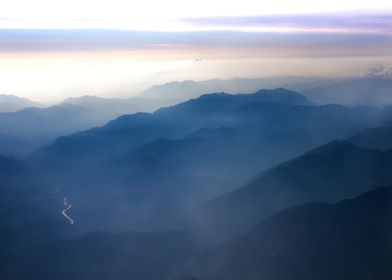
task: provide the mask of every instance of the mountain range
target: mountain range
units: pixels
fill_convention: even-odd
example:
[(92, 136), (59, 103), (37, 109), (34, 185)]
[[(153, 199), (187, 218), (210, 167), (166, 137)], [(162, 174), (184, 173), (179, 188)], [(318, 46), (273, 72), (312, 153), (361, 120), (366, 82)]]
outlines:
[(276, 280), (291, 279), (295, 280), (320, 279), (390, 279), (392, 275), (392, 228), (391, 217), (392, 187), (381, 187), (352, 199), (342, 201), (332, 204), (319, 203), (315, 202), (290, 208), (277, 213), (262, 222), (255, 225), (250, 231), (239, 237), (222, 244), (197, 259), (186, 271), (182, 279), (216, 280), (247, 279), (272, 279)]
[[(87, 95), (75, 98), (68, 98), (56, 105), (48, 107), (38, 103), (11, 95), (0, 95), (0, 133), (16, 138), (18, 143), (23, 141), (26, 145), (18, 145), (15, 149), (14, 145), (6, 145), (6, 139), (2, 150), (9, 155), (25, 154), (51, 142), (55, 138), (92, 127), (102, 125), (108, 121), (122, 115), (140, 112), (152, 112), (161, 107), (170, 106), (179, 102), (183, 102), (191, 98), (197, 98), (207, 92), (216, 92), (223, 91), (231, 93), (238, 92), (254, 92), (260, 88), (274, 88), (282, 85), (293, 90), (302, 92), (307, 98), (316, 104), (342, 104), (350, 106), (364, 105), (380, 106), (391, 105), (392, 101), (389, 96), (391, 83), (391, 77), (368, 76), (355, 78), (328, 79), (323, 78), (287, 76), (255, 79), (238, 78), (226, 80), (188, 81), (174, 82), (153, 86), (140, 93), (138, 97), (122, 98), (106, 98)], [(32, 127), (41, 129), (34, 133), (29, 130)], [(29, 121), (23, 126), (25, 120)]]
[(246, 93), (253, 92), (260, 88), (271, 88), (284, 87), (292, 90), (301, 92), (312, 101), (318, 104), (366, 105), (379, 106), (392, 105), (390, 90), (392, 83), (392, 78), (389, 76), (369, 75), (364, 76), (336, 78), (326, 78), (306, 77), (290, 76), (253, 79), (237, 78), (225, 80), (218, 79), (203, 81), (195, 81), (189, 80), (172, 82), (151, 87), (142, 92), (141, 96), (147, 97), (173, 103), (180, 102), (193, 98), (199, 97), (202, 93), (222, 91), (233, 93), (241, 92)]
[[(211, 93), (148, 113), (125, 114), (106, 123), (111, 109), (130, 110), (133, 103), (126, 104), (116, 99), (104, 100), (88, 97), (69, 100), (60, 105), (48, 108), (30, 108), (11, 113), (0, 113), (0, 124), (8, 133), (0, 136), (4, 139), (4, 156), (0, 156), (0, 246), (0, 274), (7, 280), (32, 278), (43, 279), (107, 279), (111, 277), (118, 279), (261, 279), (389, 279), (390, 240), (389, 205), (391, 187), (381, 187), (392, 183), (392, 167), (391, 132), (392, 106), (350, 106), (335, 104), (319, 105), (301, 93), (281, 88), (261, 90), (246, 94)], [(46, 144), (30, 153), (22, 152), (23, 141), (31, 140), (33, 135), (46, 135)], [(8, 157), (6, 146), (14, 143), (15, 157)], [(91, 122), (97, 122), (96, 127), (90, 128)]]
[[(273, 90), (261, 90), (251, 94), (236, 94), (218, 93), (210, 94), (150, 113), (140, 113), (123, 116), (105, 125), (56, 139), (53, 143), (38, 150), (28, 158), (27, 162), (36, 173), (45, 173), (49, 184), (61, 184), (64, 190), (74, 203), (80, 205), (75, 211), (86, 230), (91, 229), (105, 230), (109, 228), (147, 230), (159, 230), (177, 226), (182, 220), (192, 216), (194, 207), (208, 200), (238, 188), (262, 171), (336, 138), (347, 138), (366, 127), (387, 124), (392, 112), (390, 108), (362, 107), (348, 107), (340, 105), (315, 105), (301, 94), (281, 88)], [(212, 215), (201, 215), (203, 223), (208, 224)], [(92, 212), (105, 219), (91, 219)], [(118, 219), (119, 214), (128, 216), (128, 220)], [(216, 230), (219, 240), (225, 234), (220, 235), (220, 230)], [(83, 204), (85, 200), (90, 201), (89, 205)], [(236, 224), (229, 219), (228, 224)], [(110, 202), (105, 197), (111, 197)]]
[(250, 182), (242, 187), (206, 202), (197, 211), (197, 220), (201, 221), (197, 228), (206, 228), (205, 232), (209, 231), (208, 239), (212, 240), (216, 234), (220, 240), (224, 235), (232, 237), (244, 232), (254, 224), (276, 212), (295, 205), (315, 201), (331, 202), (353, 197), (380, 185), (392, 183), (391, 171), (392, 165), (392, 150), (383, 151), (360, 148), (346, 141), (339, 141), (335, 140), (293, 159), (278, 165), (261, 173)]
[[(46, 107), (27, 100), (7, 95), (7, 99), (15, 100), (16, 106), (9, 106), (1, 95), (0, 97), (0, 140), (1, 144), (0, 151), (3, 154), (16, 156), (29, 153), (41, 146), (49, 143), (58, 137), (96, 126), (102, 125), (114, 118), (127, 114), (143, 111), (151, 111), (157, 109), (157, 105), (149, 100), (140, 98), (119, 99), (113, 98), (102, 98), (91, 96), (85, 96), (78, 98), (69, 98), (57, 105)], [(5, 106), (8, 110), (2, 110), (1, 106)]]
[[(364, 124), (366, 115), (357, 113), (363, 109), (343, 109), (345, 120), (348, 115), (359, 116), (355, 123), (334, 121), (330, 124), (323, 123), (323, 119), (330, 119), (327, 114), (336, 115), (334, 106), (328, 108), (313, 106), (311, 102), (300, 94), (282, 89), (260, 91), (253, 94), (232, 95), (223, 93), (203, 95), (199, 98), (170, 107), (161, 109), (151, 114), (143, 113), (123, 116), (102, 126), (57, 139), (54, 143), (38, 150), (30, 159), (35, 168), (42, 169), (48, 174), (53, 174), (52, 180), (71, 186), (69, 191), (73, 193), (76, 187), (78, 194), (89, 191), (87, 186), (94, 186), (95, 192), (106, 189), (106, 185), (110, 182), (113, 191), (125, 190), (131, 197), (138, 186), (161, 185), (162, 192), (155, 193), (158, 197), (173, 191), (173, 186), (182, 185), (188, 186), (181, 191), (174, 189), (176, 194), (181, 194), (185, 197), (192, 197), (192, 201), (184, 200), (182, 204), (189, 205), (228, 189), (232, 188), (261, 169), (300, 153), (324, 141), (348, 134)], [(289, 133), (300, 145), (287, 141), (276, 141), (277, 136)], [(304, 120), (308, 122), (306, 126), (292, 133), (293, 125)], [(201, 135), (212, 128), (216, 133), (212, 135)], [(166, 200), (154, 198), (154, 205)], [(242, 164), (242, 168), (238, 171), (236, 160)], [(311, 137), (317, 130), (318, 138)], [(287, 123), (284, 119), (291, 119), (293, 123)], [(157, 174), (151, 177), (144, 174)], [(196, 201), (196, 189), (199, 197)], [(176, 197), (172, 197), (177, 201), (182, 201)], [(167, 204), (158, 206), (165, 208)], [(121, 200), (127, 197), (121, 196)]]
[(16, 97), (18, 96), (12, 95), (0, 94), (0, 112), (12, 112), (27, 108), (28, 107), (39, 107), (44, 106), (38, 102), (34, 102), (26, 98)]

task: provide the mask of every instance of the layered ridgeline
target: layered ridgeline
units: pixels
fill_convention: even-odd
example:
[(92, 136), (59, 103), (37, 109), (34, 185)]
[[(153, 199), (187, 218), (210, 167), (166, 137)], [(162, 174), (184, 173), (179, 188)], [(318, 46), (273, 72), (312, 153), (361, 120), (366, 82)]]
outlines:
[[(2, 218), (0, 231), (2, 243), (0, 273), (7, 279), (45, 278), (52, 274), (56, 279), (105, 279), (112, 277), (119, 279), (173, 279), (185, 272), (193, 277), (204, 279), (221, 279), (230, 273), (238, 279), (252, 279), (253, 275), (266, 275), (273, 279), (283, 279), (273, 265), (274, 259), (264, 260), (264, 246), (274, 246), (273, 250), (283, 253), (276, 261), (288, 266), (286, 270), (299, 279), (306, 270), (317, 279), (323, 270), (310, 270), (297, 264), (278, 244), (291, 242), (289, 238), (299, 231), (295, 237), (306, 239), (297, 228), (287, 228), (287, 235), (277, 235), (277, 243), (273, 243), (274, 230), (280, 223), (292, 226), (301, 225), (293, 215), (294, 223), (280, 219), (275, 225), (276, 217), (284, 217), (293, 210), (274, 215), (289, 207), (315, 201), (331, 202), (352, 197), (391, 181), (392, 153), (387, 147), (383, 150), (371, 149), (382, 143), (388, 143), (388, 133), (382, 134), (385, 139), (379, 142), (363, 141), (361, 145), (351, 144), (358, 132), (369, 126), (387, 126), (392, 116), (391, 108), (349, 107), (338, 105), (316, 106), (301, 94), (283, 89), (259, 91), (249, 95), (211, 94), (151, 113), (141, 113), (123, 116), (102, 126), (59, 138), (51, 144), (38, 150), (22, 162), (9, 158), (0, 158)], [(200, 252), (209, 246), (252, 231), (261, 227), (262, 233), (257, 230), (246, 246), (242, 246), (242, 237), (233, 239), (200, 259)], [(311, 207), (312, 221), (321, 221), (326, 214)], [(344, 211), (330, 218), (329, 227), (346, 216)], [(323, 264), (323, 255), (316, 251), (314, 268)], [(357, 251), (341, 246), (345, 257), (351, 252), (359, 256)], [(222, 247), (225, 252), (234, 252), (224, 259), (220, 259)], [(323, 209), (334, 209), (334, 205), (314, 204)], [(303, 240), (304, 259), (308, 258), (308, 248)], [(338, 274), (337, 263), (330, 263), (334, 269), (333, 279)], [(99, 233), (85, 234), (97, 230), (104, 230), (113, 234)], [(254, 257), (255, 262), (241, 262), (242, 254), (244, 261)], [(382, 261), (375, 271), (384, 271)], [(189, 261), (199, 259), (187, 270)], [(349, 269), (340, 275), (353, 275)], [(335, 138), (351, 140), (347, 141), (330, 141)], [(190, 233), (174, 231), (167, 229), (181, 229)], [(216, 268), (215, 260), (224, 260)], [(352, 266), (361, 264), (355, 258)], [(383, 279), (383, 274), (373, 274), (378, 278)], [(302, 250), (292, 254), (298, 257)], [(357, 232), (363, 230), (352, 225)], [(254, 246), (253, 252), (247, 246)], [(328, 251), (330, 257), (335, 253)]]
[(217, 280), (235, 280), (272, 279), (277, 280), (290, 279), (294, 280), (329, 279), (360, 279), (364, 280), (377, 279), (390, 279), (392, 275), (392, 187), (378, 189), (364, 194), (356, 198), (339, 202), (334, 204), (314, 203), (307, 204), (285, 210), (274, 215), (253, 227), (249, 232), (237, 238), (223, 244), (202, 256), (190, 266), (182, 279)]
[(106, 98), (88, 95), (84, 95), (86, 96), (68, 98), (61, 102), (62, 105), (68, 104), (81, 107), (93, 109), (99, 113), (101, 119), (106, 120), (112, 119), (125, 114), (129, 114), (137, 112), (149, 112), (155, 110), (159, 108), (157, 103), (150, 99), (141, 97), (117, 98)]
[(335, 140), (294, 159), (262, 172), (246, 185), (240, 188), (211, 200), (205, 203), (196, 210), (197, 228), (203, 232), (208, 240), (228, 238), (244, 232), (249, 229), (252, 225), (278, 211), (291, 206), (313, 201), (331, 202), (355, 196), (382, 184), (392, 183), (392, 150), (383, 151), (360, 148), (348, 142)]
[(0, 95), (0, 133), (12, 137), (17, 138), (19, 142), (24, 141), (22, 145), (9, 144), (0, 137), (2, 144), (0, 148), (0, 154), (16, 155), (29, 152), (41, 145), (45, 145), (57, 137), (95, 126), (102, 125), (109, 120), (127, 114), (138, 112), (152, 112), (160, 107), (167, 106), (193, 98), (198, 98), (202, 93), (220, 91), (233, 92), (253, 92), (259, 88), (273, 88), (281, 86), (302, 92), (306, 97), (318, 104), (342, 104), (350, 106), (361, 105), (387, 106), (392, 104), (390, 93), (392, 81), (391, 76), (383, 76), (371, 75), (357, 78), (327, 79), (289, 76), (285, 77), (274, 77), (259, 79), (243, 79), (239, 78), (227, 80), (190, 81), (174, 82), (154, 86), (142, 92), (138, 97), (122, 98), (105, 98), (88, 95), (74, 98), (69, 98), (54, 106), (43, 108), (45, 105), (11, 95)]
[(256, 91), (261, 88), (270, 89), (281, 87), (299, 89), (306, 85), (313, 85), (314, 83), (324, 81), (325, 79), (310, 77), (288, 76), (282, 77), (274, 77), (255, 79), (244, 78), (222, 79), (216, 79), (201, 81), (187, 80), (170, 82), (163, 84), (155, 85), (145, 90), (141, 93), (141, 96), (155, 100), (162, 104), (170, 104), (182, 102), (194, 98), (198, 98), (202, 93), (223, 91), (230, 93), (236, 93), (240, 92), (247, 93), (251, 93)]
[(161, 109), (151, 114), (143, 113), (123, 116), (102, 126), (57, 139), (54, 143), (39, 150), (29, 160), (37, 172), (46, 174), (51, 184), (61, 184), (77, 206), (73, 211), (86, 228), (136, 227), (145, 229), (171, 227), (187, 214), (192, 208), (208, 199), (238, 187), (261, 171), (335, 138), (346, 138), (366, 126), (388, 123), (392, 110), (367, 107), (346, 107), (338, 105), (315, 106), (301, 94), (283, 89), (257, 91), (253, 94), (232, 95), (223, 93), (209, 94), (174, 106)]
[[(80, 157), (80, 151), (84, 154), (112, 154), (122, 149), (128, 149), (133, 144), (147, 143), (160, 137), (180, 137), (192, 132), (202, 127), (218, 127), (226, 125), (234, 125), (242, 121), (242, 117), (234, 110), (245, 104), (259, 102), (278, 104), (282, 106), (289, 106), (286, 104), (301, 105), (309, 105), (312, 103), (299, 93), (294, 92), (283, 89), (271, 90), (262, 90), (253, 94), (242, 94), (234, 95), (222, 93), (206, 94), (199, 98), (192, 100), (170, 107), (160, 109), (153, 113), (139, 113), (131, 115), (125, 115), (101, 127), (85, 131), (69, 136), (59, 138), (51, 145), (42, 149), (41, 153), (60, 153), (64, 150), (68, 151), (68, 147), (74, 147), (76, 155)], [(91, 145), (80, 150), (75, 150), (85, 142), (91, 142)], [(66, 152), (68, 157), (75, 156)]]
[(43, 105), (25, 98), (21, 98), (14, 95), (0, 94), (0, 112), (12, 112), (24, 109), (28, 107), (39, 107)]
[(53, 106), (45, 108), (41, 108), (33, 107), (14, 112), (0, 112), (0, 132), (17, 137), (27, 142), (36, 147), (41, 144), (45, 143), (58, 136), (74, 132), (78, 130), (89, 128), (90, 126), (100, 124), (103, 119), (97, 119), (97, 113), (90, 109), (84, 107), (80, 107), (68, 104)]
[[(58, 137), (103, 124), (112, 119), (122, 115), (141, 111), (157, 109), (154, 105), (150, 105), (145, 99), (139, 98), (120, 99), (110, 98), (102, 98), (91, 96), (85, 96), (78, 98), (69, 98), (57, 105), (43, 108), (41, 105), (26, 100), (11, 96), (7, 96), (7, 100), (0, 94), (0, 150), (1, 154), (17, 155), (30, 152), (42, 145), (49, 143)], [(8, 98), (9, 102), (14, 101), (16, 105), (12, 106), (7, 103)], [(14, 138), (14, 142), (9, 140)], [(4, 107), (9, 109), (4, 110)]]
[(392, 77), (390, 75), (381, 75), (373, 73), (362, 77), (326, 78), (304, 77), (293, 76), (252, 79), (237, 78), (226, 80), (217, 79), (204, 81), (177, 81), (151, 87), (142, 92), (141, 96), (159, 100), (158, 102), (162, 104), (168, 104), (182, 101), (200, 96), (201, 93), (209, 92), (222, 91), (234, 93), (239, 92), (253, 92), (260, 88), (271, 88), (282, 87), (301, 92), (308, 98), (318, 104), (370, 105), (379, 106), (392, 105), (392, 98), (390, 93), (390, 89), (392, 85)]

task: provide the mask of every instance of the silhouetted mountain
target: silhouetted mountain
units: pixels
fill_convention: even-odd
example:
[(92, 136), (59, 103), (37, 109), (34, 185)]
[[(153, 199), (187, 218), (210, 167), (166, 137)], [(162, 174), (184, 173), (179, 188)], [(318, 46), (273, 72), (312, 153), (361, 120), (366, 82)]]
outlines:
[(13, 95), (8, 95), (0, 94), (0, 112), (14, 112), (29, 107), (38, 107), (43, 106), (39, 104), (39, 103), (31, 101), (25, 98), (21, 98)]
[(16, 112), (0, 113), (0, 132), (13, 136), (21, 138), (31, 145), (36, 147), (50, 141), (56, 137), (74, 132), (78, 130), (85, 129), (95, 125), (102, 124), (104, 121), (96, 111), (82, 107), (67, 104), (59, 106), (54, 106), (46, 108), (27, 108)]
[(392, 148), (392, 126), (384, 126), (382, 127), (377, 127), (367, 128), (361, 131), (355, 135), (349, 138), (349, 141), (361, 147), (367, 148), (371, 148), (385, 150)]
[(347, 200), (333, 204), (313, 203), (291, 208), (276, 214), (254, 227), (249, 233), (223, 244), (205, 255), (195, 262), (188, 270), (186, 274), (194, 276), (198, 279), (208, 280), (267, 279), (281, 280), (286, 279), (300, 280), (327, 279), (360, 279), (364, 280), (377, 279), (392, 279), (392, 187), (375, 189), (352, 200)]
[[(150, 113), (139, 113), (122, 116), (101, 126), (59, 137), (51, 144), (41, 148), (21, 162), (11, 158), (0, 157), (0, 242), (0, 275), (6, 279), (108, 279), (172, 279), (181, 274), (189, 260), (213, 245), (250, 231), (250, 233), (224, 244), (195, 263), (189, 271), (191, 279), (223, 279), (228, 275), (236, 279), (259, 279), (259, 272), (273, 280), (292, 275), (318, 279), (323, 270), (321, 265), (298, 266), (298, 259), (312, 260), (304, 241), (309, 238), (312, 249), (318, 241), (323, 249), (328, 240), (317, 231), (324, 229), (318, 222), (329, 215), (319, 209), (334, 207), (321, 204), (300, 207), (275, 215), (279, 211), (308, 202), (331, 202), (352, 197), (383, 184), (392, 183), (392, 150), (367, 149), (345, 141), (329, 141), (337, 139), (365, 139), (363, 146), (388, 148), (389, 131), (377, 133), (383, 140), (362, 136), (372, 134), (365, 131), (354, 137), (349, 137), (367, 127), (387, 126), (392, 118), (392, 107), (381, 108), (365, 106), (315, 105), (302, 95), (282, 88), (272, 90), (261, 90), (251, 94), (213, 93)], [(103, 116), (129, 109), (128, 103), (116, 99), (110, 100), (84, 96), (60, 105), (44, 109), (30, 108), (16, 113), (0, 113), (0, 124), (11, 134), (29, 138), (50, 137), (96, 122), (103, 122)], [(339, 278), (341, 259), (327, 262), (342, 250), (342, 258), (354, 260), (343, 273), (351, 280), (352, 267), (363, 264), (349, 254), (360, 256), (359, 252), (338, 243), (335, 214), (341, 219), (353, 217), (339, 210), (327, 220), (325, 232), (340, 248), (327, 250), (324, 258), (317, 250), (314, 259), (333, 268), (331, 279)], [(307, 214), (286, 214), (309, 208), (313, 216), (311, 224), (304, 224)], [(289, 251), (278, 245), (292, 242), (289, 233), (301, 242)], [(359, 229), (353, 218), (350, 231), (361, 233), (365, 227), (371, 230), (373, 223)], [(275, 241), (274, 231), (281, 223), (287, 231), (287, 235), (278, 234)], [(6, 145), (19, 145), (16, 138), (3, 136)], [(193, 239), (181, 232), (164, 232), (176, 228), (189, 230)], [(288, 274), (279, 274), (277, 268), (282, 263)], [(308, 228), (317, 232), (316, 237), (308, 237)], [(226, 256), (216, 267), (215, 256)], [(85, 234), (96, 230), (103, 230), (111, 233)], [(275, 251), (283, 254), (275, 259)], [(375, 266), (375, 271), (382, 272), (381, 267)], [(138, 232), (115, 233), (130, 230)], [(371, 219), (366, 215), (365, 224)], [(297, 230), (303, 224), (305, 230)], [(270, 249), (270, 256), (264, 248)]]
[(388, 105), (392, 105), (392, 98), (390, 94), (390, 90), (392, 83), (391, 77), (375, 75), (355, 78), (326, 79), (309, 77), (275, 77), (256, 79), (245, 79), (239, 78), (224, 80), (219, 79), (203, 81), (177, 81), (151, 87), (143, 92), (141, 96), (160, 99), (163, 106), (166, 99), (167, 104), (184, 101), (191, 98), (195, 98), (206, 92), (217, 92), (222, 91), (231, 93), (244, 92), (253, 92), (260, 88), (272, 88), (283, 87), (303, 93), (308, 98), (318, 104), (368, 105), (383, 106)]
[(160, 137), (168, 137), (177, 136), (178, 134), (174, 128), (177, 125), (155, 118), (151, 113), (139, 113), (132, 115), (125, 115), (100, 127), (93, 128), (85, 131), (78, 132), (69, 136), (58, 137), (52, 144), (37, 151), (35, 155), (39, 157), (39, 160), (53, 161), (54, 165), (57, 162), (68, 164), (70, 162), (79, 162), (85, 158), (89, 158), (95, 160), (100, 157), (116, 154), (153, 140)]
[(205, 95), (197, 99), (186, 102), (170, 107), (161, 109), (152, 114), (144, 113), (140, 113), (132, 115), (125, 115), (99, 128), (92, 129), (69, 136), (59, 138), (50, 146), (46, 147), (39, 152), (53, 155), (59, 159), (61, 154), (67, 157), (87, 155), (107, 154), (111, 155), (154, 140), (158, 138), (176, 138), (181, 137), (195, 130), (205, 126), (212, 127), (237, 124), (235, 120), (242, 116), (236, 116), (230, 111), (237, 106), (250, 102), (259, 101), (267, 101), (274, 100), (275, 102), (300, 104), (309, 103), (304, 97), (297, 93), (282, 89), (278, 89), (271, 91), (260, 91), (254, 94), (248, 95), (212, 94)]
[[(156, 107), (150, 102), (137, 98), (131, 99), (108, 99), (91, 96), (86, 96), (78, 98), (70, 98), (58, 105), (45, 108), (39, 108), (33, 107), (14, 112), (0, 113), (0, 132), (8, 135), (12, 137), (22, 138), (27, 144), (25, 148), (20, 150), (19, 153), (24, 152), (23, 150), (31, 151), (39, 146), (49, 143), (58, 137), (100, 125), (104, 124), (111, 119), (116, 118), (122, 115), (132, 113), (146, 109), (155, 109)], [(4, 144), (1, 149), (5, 149), (11, 146)]]
[[(101, 127), (58, 138), (52, 145), (43, 148), (35, 153), (30, 162), (37, 171), (50, 175), (50, 182), (59, 182), (66, 187), (75, 202), (82, 202), (88, 194), (91, 201), (92, 195), (101, 201), (95, 201), (96, 211), (104, 211), (103, 215), (109, 215), (121, 205), (121, 209), (133, 207), (131, 212), (135, 212), (139, 200), (142, 208), (150, 207), (149, 212), (153, 215), (159, 208), (159, 214), (168, 211), (178, 212), (179, 204), (189, 207), (206, 199), (231, 189), (256, 172), (255, 167), (266, 167), (297, 154), (297, 149), (305, 150), (316, 143), (308, 135), (308, 131), (298, 136), (291, 132), (293, 139), (310, 138), (303, 144), (293, 146), (291, 142), (271, 140), (275, 135), (283, 133), (281, 128), (278, 132), (267, 130), (274, 125), (269, 124), (264, 128), (252, 123), (256, 120), (250, 116), (243, 119), (243, 112), (237, 112), (237, 107), (255, 101), (264, 104), (262, 100), (297, 103), (309, 103), (301, 94), (281, 89), (271, 91), (260, 91), (252, 95), (239, 95), (217, 94), (206, 95), (194, 100), (159, 110), (153, 114), (143, 113), (123, 116)], [(236, 126), (230, 129), (230, 133), (219, 133), (213, 137), (193, 140), (186, 135), (203, 127), (220, 127), (225, 125)], [(102, 194), (106, 192), (113, 194), (118, 200), (109, 207), (102, 207)], [(265, 102), (278, 111), (293, 105)], [(146, 200), (141, 200), (137, 192), (141, 192)], [(275, 143), (267, 149), (267, 143)], [(239, 169), (238, 163), (244, 163)], [(88, 220), (84, 224), (97, 220)], [(270, 112), (265, 112), (267, 119)], [(151, 188), (155, 190), (146, 192)]]
[(300, 105), (312, 105), (312, 103), (304, 96), (296, 92), (282, 88), (278, 88), (273, 90), (260, 90), (252, 94), (230, 94), (222, 92), (220, 93), (206, 94), (199, 97), (170, 107), (160, 109), (155, 113), (160, 114), (164, 114), (165, 116), (169, 114), (186, 113), (198, 114), (213, 113), (213, 114), (222, 113), (244, 104), (255, 102), (265, 102), (281, 104)]
[(320, 201), (329, 202), (352, 197), (382, 183), (392, 183), (392, 151), (383, 151), (359, 148), (349, 142), (341, 141), (333, 141), (294, 159), (263, 172), (247, 185), (234, 191), (212, 200), (203, 205), (198, 211), (198, 226), (206, 228), (206, 235), (218, 238), (235, 235), (244, 231), (257, 222), (280, 210), (291, 206), (313, 201)]
[(302, 89), (301, 84), (312, 84), (323, 79), (318, 78), (308, 77), (285, 76), (283, 77), (274, 77), (254, 79), (236, 78), (225, 80), (219, 79), (215, 79), (203, 81), (194, 81), (190, 80), (170, 82), (165, 84), (153, 86), (140, 93), (142, 97), (147, 97), (155, 99), (167, 105), (171, 102), (176, 103), (184, 101), (192, 98), (196, 98), (207, 92), (218, 92), (222, 91), (230, 93), (239, 93), (237, 92), (249, 93), (254, 92), (261, 88), (273, 88), (284, 87)]
[[(390, 115), (388, 110), (366, 107), (293, 105), (288, 103), (301, 104), (310, 102), (300, 94), (282, 89), (260, 91), (254, 94), (231, 95), (222, 93), (210, 94), (170, 107), (161, 109), (152, 114), (144, 113), (123, 116), (102, 126), (57, 139), (54, 143), (36, 152), (29, 161), (39, 173), (44, 172), (51, 182), (60, 182), (78, 208), (74, 210), (84, 227), (105, 229), (116, 224), (122, 227), (134, 225), (138, 229), (149, 229), (169, 226), (177, 214), (184, 215), (197, 203), (238, 187), (262, 170), (288, 159), (335, 138), (346, 138), (366, 126), (377, 123), (385, 123)], [(125, 222), (117, 218), (120, 211), (124, 215), (132, 212), (132, 217)], [(96, 217), (103, 215), (105, 222), (91, 216), (94, 212)], [(111, 197), (111, 203), (104, 197)], [(92, 203), (85, 204), (86, 199)]]
[(112, 234), (96, 232), (74, 239), (42, 243), (14, 251), (2, 259), (0, 265), (0, 272), (3, 280), (32, 279), (106, 279), (135, 279), (146, 280), (167, 279), (178, 273), (188, 262), (194, 252), (190, 237), (186, 233), (173, 231), (155, 233), (143, 232), (128, 232), (120, 234)]

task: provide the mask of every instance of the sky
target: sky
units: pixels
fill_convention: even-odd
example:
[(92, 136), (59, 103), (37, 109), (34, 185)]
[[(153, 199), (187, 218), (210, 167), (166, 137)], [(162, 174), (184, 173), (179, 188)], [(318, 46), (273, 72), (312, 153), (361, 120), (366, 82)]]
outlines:
[(368, 68), (378, 64), (392, 64), (392, 2), (384, 0), (362, 1), (342, 0), (283, 0), (265, 1), (257, 0), (225, 1), (201, 0), (197, 1), (171, 0), (162, 1), (88, 0), (34, 0), (2, 0), (0, 4), (0, 93), (17, 95), (39, 101), (55, 102), (70, 96), (90, 95), (122, 97), (136, 95), (148, 86), (175, 80), (245, 77), (261, 77), (285, 75), (323, 76), (361, 75)]

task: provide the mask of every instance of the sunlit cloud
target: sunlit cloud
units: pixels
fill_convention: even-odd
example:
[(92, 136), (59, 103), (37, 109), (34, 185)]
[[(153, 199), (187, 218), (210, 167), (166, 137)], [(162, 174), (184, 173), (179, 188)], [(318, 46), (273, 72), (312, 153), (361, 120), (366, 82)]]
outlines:
[(216, 58), (225, 54), (232, 59), (235, 52), (238, 57), (292, 56), (336, 56), (349, 54), (354, 55), (387, 55), (392, 54), (392, 36), (381, 34), (350, 34), (310, 33), (287, 33), (222, 31), (186, 32), (144, 32), (109, 30), (0, 30), (0, 53), (60, 52), (84, 52), (88, 51), (107, 52), (119, 51), (133, 53), (139, 56), (156, 55), (171, 58), (171, 54), (175, 53), (179, 56), (188, 55), (188, 59), (193, 59), (193, 55), (201, 54), (212, 58)]
[(123, 0), (104, 0), (100, 1), (90, 0), (70, 0), (66, 1), (54, 0), (2, 0), (0, 14), (0, 28), (41, 29), (53, 29), (94, 28), (105, 29), (109, 28), (130, 30), (171, 31), (182, 31), (201, 27), (191, 26), (181, 23), (181, 18), (214, 18), (227, 19), (231, 17), (267, 16), (298, 15), (349, 13), (366, 13), (375, 14), (392, 12), (392, 3), (388, 0), (375, 0), (371, 1), (365, 0), (331, 0), (327, 1), (321, 0), (277, 0), (273, 1), (245, 0), (240, 1), (208, 0), (189, 1), (177, 0), (158, 1), (154, 0), (133, 1)]
[(285, 15), (244, 16), (240, 17), (221, 17), (193, 18), (183, 19), (183, 22), (194, 28), (233, 30), (252, 31), (286, 32), (327, 33), (338, 33), (361, 34), (385, 34), (392, 35), (392, 14), (321, 14)]
[[(163, 1), (95, 0), (5, 0), (0, 5), (0, 93), (13, 93), (28, 97), (36, 96), (40, 99), (50, 99), (68, 95), (75, 95), (87, 93), (101, 95), (127, 94), (131, 91), (138, 91), (149, 85), (180, 79), (197, 79), (226, 78), (242, 76), (251, 77), (292, 74), (314, 75), (351, 74), (357, 69), (367, 69), (370, 65), (392, 59), (392, 2), (388, 0), (322, 0), (279, 0), (271, 1), (249, 0), (236, 1), (204, 0), (194, 1), (172, 0)], [(316, 60), (322, 61), (322, 67), (314, 64)]]

